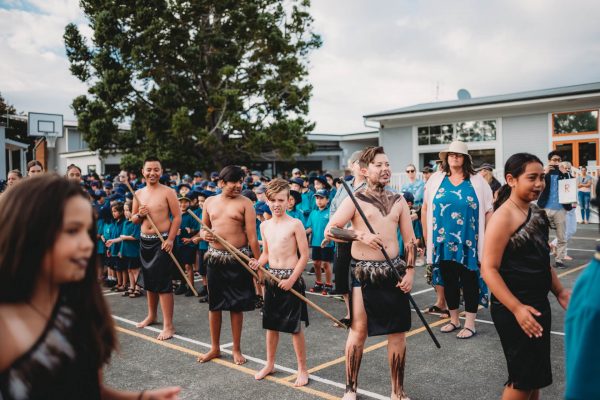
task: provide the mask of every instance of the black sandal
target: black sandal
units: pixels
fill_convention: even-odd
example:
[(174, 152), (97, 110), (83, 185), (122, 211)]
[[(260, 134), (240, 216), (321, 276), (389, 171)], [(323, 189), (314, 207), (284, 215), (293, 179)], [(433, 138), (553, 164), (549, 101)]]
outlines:
[[(450, 333), (455, 331), (461, 328), (460, 322), (458, 325), (456, 325), (451, 322), (448, 323), (440, 328), (440, 332), (445, 333)], [(447, 326), (451, 324), (452, 328), (451, 330), (443, 330), (443, 328)]]

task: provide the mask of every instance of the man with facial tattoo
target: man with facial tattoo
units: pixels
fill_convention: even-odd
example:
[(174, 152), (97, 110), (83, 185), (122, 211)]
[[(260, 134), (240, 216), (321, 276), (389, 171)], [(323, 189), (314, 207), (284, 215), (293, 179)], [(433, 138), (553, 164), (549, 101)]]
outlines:
[[(392, 399), (408, 399), (404, 391), (405, 334), (411, 327), (411, 315), (408, 297), (414, 278), (415, 239), (408, 205), (401, 195), (386, 189), (391, 177), (389, 161), (382, 147), (371, 147), (365, 149), (359, 161), (361, 175), (366, 176), (367, 186), (354, 194), (376, 234), (370, 233), (351, 199), (344, 200), (325, 229), (326, 239), (341, 242), (352, 242), (352, 252), (351, 273), (352, 277), (351, 308), (351, 325), (345, 349), (346, 363), (346, 391), (343, 399), (356, 399), (357, 381), (366, 336), (388, 335), (388, 361), (391, 372)], [(406, 245), (406, 261), (401, 259), (397, 233), (398, 228)], [(382, 252), (382, 247), (390, 255), (396, 273), (386, 261)], [(352, 225), (352, 229), (343, 229), (349, 221)]]

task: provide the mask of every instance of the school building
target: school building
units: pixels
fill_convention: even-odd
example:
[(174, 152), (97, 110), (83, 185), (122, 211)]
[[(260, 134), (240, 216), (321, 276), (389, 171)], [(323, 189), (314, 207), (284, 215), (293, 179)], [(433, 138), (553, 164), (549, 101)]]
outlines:
[(589, 171), (596, 175), (599, 162), (599, 142), (600, 82), (579, 85), (476, 98), (462, 95), (462, 99), (421, 104), (364, 115), (365, 124), (379, 125), (379, 144), (386, 148), (394, 172), (403, 172), (406, 164), (413, 163), (420, 169), (438, 159), (438, 153), (456, 139), (466, 141), (476, 167), (485, 162), (494, 165), (499, 173), (508, 157), (516, 152), (529, 152), (536, 155), (545, 162), (549, 151), (555, 149), (562, 151), (564, 161), (569, 161), (576, 167), (587, 165)]

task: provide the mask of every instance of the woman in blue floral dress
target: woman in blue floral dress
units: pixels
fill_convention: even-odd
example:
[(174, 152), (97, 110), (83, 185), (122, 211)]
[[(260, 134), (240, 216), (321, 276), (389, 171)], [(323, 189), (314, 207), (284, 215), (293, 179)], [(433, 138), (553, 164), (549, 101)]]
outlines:
[(425, 191), (425, 200), (422, 212), (425, 237), (427, 243), (428, 261), (434, 265), (432, 284), (444, 286), (444, 293), (452, 321), (441, 328), (441, 332), (448, 333), (460, 329), (459, 310), (460, 291), (462, 287), (466, 316), (465, 326), (456, 336), (461, 339), (468, 339), (476, 334), (475, 323), (476, 315), (479, 304), (487, 306), (487, 289), (480, 275), (479, 268), (486, 219), (491, 216), (493, 195), (489, 186), (483, 178), (475, 173), (466, 145), (461, 142), (453, 142), (448, 151), (440, 152), (440, 158), (444, 161), (443, 170), (435, 173), (427, 183)]

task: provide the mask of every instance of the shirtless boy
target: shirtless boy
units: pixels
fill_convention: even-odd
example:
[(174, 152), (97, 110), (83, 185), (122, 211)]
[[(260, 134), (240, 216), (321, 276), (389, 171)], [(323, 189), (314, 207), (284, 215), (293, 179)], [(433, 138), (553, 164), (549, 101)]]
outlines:
[[(200, 238), (208, 242), (210, 246), (206, 253), (209, 312), (209, 321), (211, 336), (211, 350), (203, 356), (198, 358), (198, 362), (206, 362), (220, 355), (220, 338), (222, 311), (230, 311), (233, 345), (232, 351), (235, 364), (241, 365), (246, 361), (241, 352), (240, 345), (244, 311), (254, 311), (256, 296), (252, 275), (223, 247), (217, 242), (215, 236), (203, 229), (200, 233)], [(222, 182), (222, 194), (206, 199), (203, 210), (202, 223), (246, 255), (256, 257), (260, 254), (256, 231), (256, 216), (251, 200), (241, 195), (244, 173), (239, 166), (227, 166), (221, 170), (219, 177)]]
[(302, 275), (308, 260), (308, 244), (302, 221), (291, 217), (286, 212), (289, 199), (290, 187), (286, 180), (277, 178), (268, 183), (266, 193), (267, 201), (272, 213), (272, 218), (262, 223), (260, 227), (263, 243), (263, 251), (259, 259), (250, 261), (250, 267), (257, 269), (259, 265), (264, 266), (268, 263), (270, 268), (269, 272), (282, 280), (278, 284), (269, 277), (265, 277), (265, 287), (263, 313), (263, 328), (266, 329), (267, 365), (255, 375), (255, 379), (260, 380), (274, 372), (275, 356), (279, 338), (279, 332), (291, 333), (298, 366), (297, 378), (294, 386), (305, 386), (308, 382), (308, 374), (306, 364), (305, 340), (301, 325), (303, 320), (308, 327), (307, 305), (288, 290), (292, 288), (303, 295), (305, 294), (305, 285)]
[[(173, 323), (173, 313), (174, 303), (171, 282), (175, 267), (169, 254), (173, 250), (173, 246), (181, 221), (181, 214), (175, 192), (170, 188), (159, 183), (159, 179), (162, 173), (162, 168), (160, 160), (156, 158), (147, 158), (144, 163), (142, 173), (146, 181), (146, 187), (137, 191), (133, 201), (132, 217), (131, 221), (136, 224), (141, 224), (140, 247), (141, 272), (137, 283), (147, 291), (148, 315), (144, 320), (136, 325), (139, 329), (156, 322), (157, 308), (159, 299), (163, 316), (163, 329), (158, 336), (157, 340), (167, 340), (173, 337), (175, 330)], [(160, 232), (155, 232), (147, 216), (151, 218)], [(161, 242), (159, 235), (164, 238), (164, 243)]]
[[(411, 315), (407, 293), (411, 291), (414, 275), (415, 239), (408, 206), (402, 196), (385, 189), (390, 180), (391, 172), (388, 159), (381, 147), (371, 147), (365, 149), (359, 160), (361, 174), (367, 178), (367, 187), (355, 192), (355, 196), (376, 234), (371, 234), (361, 218), (350, 198), (344, 200), (325, 229), (327, 239), (338, 241), (352, 241), (351, 256), (352, 285), (351, 300), (351, 326), (345, 349), (346, 361), (346, 391), (343, 399), (356, 399), (357, 381), (366, 336), (388, 335), (388, 361), (391, 372), (392, 393), (391, 399), (408, 399), (404, 393), (405, 333), (410, 329)], [(408, 244), (405, 249), (406, 263), (399, 257), (399, 245), (396, 235), (399, 227), (404, 243)], [(391, 268), (382, 255), (381, 247), (385, 248), (401, 278), (398, 282)], [(350, 220), (352, 224), (352, 230), (343, 229)]]

